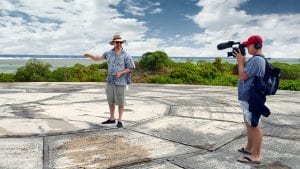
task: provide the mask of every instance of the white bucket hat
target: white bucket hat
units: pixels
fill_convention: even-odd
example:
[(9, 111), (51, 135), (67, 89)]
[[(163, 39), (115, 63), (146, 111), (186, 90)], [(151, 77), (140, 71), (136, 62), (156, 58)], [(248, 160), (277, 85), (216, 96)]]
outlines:
[(127, 41), (125, 40), (123, 40), (120, 35), (114, 35), (112, 40), (111, 40), (109, 44), (112, 45), (113, 43), (114, 42), (118, 42), (116, 41), (120, 42), (124, 42), (123, 43)]

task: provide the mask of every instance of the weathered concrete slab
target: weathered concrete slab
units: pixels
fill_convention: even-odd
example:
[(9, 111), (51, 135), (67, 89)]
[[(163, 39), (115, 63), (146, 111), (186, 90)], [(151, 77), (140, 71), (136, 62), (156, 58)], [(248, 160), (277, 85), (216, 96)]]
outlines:
[(179, 144), (135, 132), (124, 130), (113, 130), (96, 132), (83, 134), (62, 136), (52, 136), (48, 138), (49, 148), (49, 168), (78, 168), (82, 167), (89, 168), (105, 168), (115, 166), (125, 165), (138, 162), (148, 161), (152, 159), (166, 157), (174, 155), (183, 154), (198, 151), (200, 151), (192, 147)]
[(3, 94), (7, 93), (5, 94), (14, 93), (26, 93), (26, 89), (0, 89), (1, 93)]
[(297, 115), (283, 114), (278, 114), (272, 113), (269, 117), (265, 118), (264, 117), (264, 122), (265, 120), (267, 124), (268, 123), (277, 126), (275, 125), (281, 126), (283, 125), (288, 126), (294, 128), (300, 129), (300, 110), (298, 117)]
[(279, 124), (293, 125), (293, 127), (300, 128), (299, 118), (300, 116), (300, 92), (292, 91), (284, 91), (280, 90), (275, 94), (277, 95), (268, 96), (267, 99), (266, 105), (270, 108), (271, 112), (270, 118), (267, 118), (267, 120), (270, 119), (270, 122), (280, 125)]
[(269, 136), (288, 139), (296, 140), (300, 140), (300, 100), (299, 102), (300, 97), (299, 92), (286, 91), (286, 92), (279, 91), (279, 93), (273, 96), (268, 97), (268, 99), (267, 104), (271, 111), (271, 115), (267, 118), (263, 118), (262, 123), (265, 129), (265, 130), (264, 134)]
[(171, 105), (178, 105), (208, 106), (206, 105), (215, 106), (227, 106), (238, 105), (236, 100), (237, 98), (237, 92), (234, 88), (226, 87), (212, 86), (190, 85), (167, 85), (145, 84), (135, 84), (131, 86), (131, 91), (128, 92), (130, 97), (137, 97), (152, 100), (158, 101), (160, 103)]
[(235, 150), (245, 145), (245, 136), (241, 139), (236, 138), (245, 132), (242, 122), (242, 116), (237, 99), (237, 88), (230, 87), (183, 85), (133, 84), (127, 92), (127, 100), (123, 119), (126, 128), (116, 129), (116, 124), (108, 125), (100, 125), (102, 121), (106, 120), (109, 115), (105, 94), (105, 83), (0, 83), (0, 168), (31, 168), (105, 168), (109, 167), (124, 168), (241, 168), (300, 168), (298, 163), (299, 159), (300, 121), (299, 117), (300, 108), (299, 104), (300, 92), (286, 91), (279, 90), (275, 96), (268, 97), (267, 103), (273, 113), (267, 118), (262, 118), (262, 124), (265, 137), (262, 152), (262, 165), (252, 166), (237, 163), (236, 159), (240, 156)]
[[(285, 123), (279, 125), (275, 125), (271, 123), (264, 121), (262, 121), (262, 125), (264, 130), (264, 135), (281, 138), (286, 139), (296, 140), (300, 141), (300, 132), (299, 128), (295, 128), (291, 126), (287, 125), (283, 124)], [(296, 118), (295, 120), (297, 120)]]
[(230, 107), (218, 106), (220, 107), (204, 106), (173, 106), (172, 105), (171, 110), (169, 115), (181, 116), (185, 117), (198, 118), (213, 120), (227, 121), (238, 122), (243, 122), (242, 113), (241, 114), (241, 109), (235, 106)]
[(43, 138), (39, 137), (41, 138), (0, 138), (0, 168), (3, 169), (25, 169), (23, 168), (30, 169), (42, 169), (43, 167)]
[[(27, 87), (25, 82), (23, 86), (19, 83), (13, 84), (15, 88), (26, 88), (27, 92), (25, 93), (16, 93), (4, 94), (0, 99), (0, 103), (5, 103), (0, 106), (0, 118), (0, 137), (11, 136), (51, 135), (60, 133), (64, 133), (105, 128), (116, 128), (116, 125), (102, 125), (101, 122), (106, 120), (109, 116), (109, 110), (104, 90), (95, 89), (96, 85), (92, 88), (83, 82), (82, 86), (66, 84), (51, 85), (51, 83), (41, 83), (41, 87), (40, 89), (36, 83)], [(130, 126), (136, 123), (161, 116), (168, 113), (170, 106), (150, 100), (135, 100), (135, 98), (128, 98), (123, 116), (125, 126)], [(64, 90), (65, 93), (47, 93), (51, 89), (55, 90), (60, 87), (60, 92), (67, 87), (77, 91)], [(116, 111), (115, 117), (118, 118), (118, 112)]]
[(184, 166), (184, 168), (205, 168), (218, 169), (222, 168), (241, 169), (265, 168), (296, 169), (300, 167), (300, 155), (300, 145), (299, 141), (293, 141), (284, 139), (280, 139), (271, 137), (265, 137), (264, 140), (262, 150), (262, 163), (259, 165), (254, 165), (244, 164), (237, 162), (237, 159), (244, 155), (237, 152), (237, 149), (245, 145), (246, 141), (246, 137), (245, 137), (232, 142), (213, 152), (205, 153), (207, 154), (192, 155), (180, 156), (180, 158), (175, 157), (170, 161), (181, 166)]
[(214, 150), (219, 147), (225, 144), (242, 135), (244, 127), (242, 123), (238, 123), (218, 121), (207, 120), (190, 118), (177, 117), (169, 116), (164, 116), (164, 117), (146, 122), (146, 123), (136, 126), (132, 129), (134, 130), (156, 136), (176, 142), (185, 144), (201, 148), (208, 150)]
[(6, 93), (2, 94), (1, 95), (0, 102), (6, 105), (16, 104), (14, 105), (19, 106), (20, 106), (24, 104), (31, 103), (39, 104), (40, 103), (43, 101), (50, 100), (56, 97), (58, 97), (62, 94), (56, 93), (13, 93), (9, 94)]

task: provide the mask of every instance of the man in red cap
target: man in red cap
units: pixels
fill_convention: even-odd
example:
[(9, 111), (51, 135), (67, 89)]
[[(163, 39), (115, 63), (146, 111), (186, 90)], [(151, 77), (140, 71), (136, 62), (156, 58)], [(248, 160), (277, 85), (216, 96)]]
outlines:
[(248, 155), (238, 159), (239, 162), (248, 163), (260, 163), (261, 158), (260, 157), (260, 152), (262, 143), (263, 135), (262, 130), (259, 124), (259, 116), (257, 120), (258, 122), (257, 126), (253, 126), (251, 122), (252, 122), (254, 117), (253, 112), (249, 112), (249, 99), (250, 97), (249, 92), (250, 88), (255, 76), (264, 77), (265, 71), (265, 67), (266, 63), (264, 58), (258, 56), (262, 56), (262, 47), (263, 41), (260, 35), (253, 35), (248, 38), (248, 40), (242, 43), (247, 49), (249, 54), (253, 56), (246, 62), (245, 56), (243, 56), (239, 50), (233, 53), (237, 59), (239, 76), (238, 94), (238, 98), (243, 112), (245, 125), (247, 130), (247, 143), (245, 147), (238, 149), (238, 151), (246, 155)]

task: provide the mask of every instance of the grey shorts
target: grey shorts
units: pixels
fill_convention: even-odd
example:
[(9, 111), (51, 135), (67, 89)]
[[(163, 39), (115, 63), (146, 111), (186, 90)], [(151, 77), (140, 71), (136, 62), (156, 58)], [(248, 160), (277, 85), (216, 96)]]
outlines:
[(249, 111), (249, 104), (245, 101), (243, 101), (239, 100), (242, 111), (244, 116), (244, 120), (251, 126), (252, 112)]
[(106, 84), (106, 92), (107, 100), (109, 105), (124, 105), (125, 103), (125, 90), (126, 86), (118, 85), (116, 85)]

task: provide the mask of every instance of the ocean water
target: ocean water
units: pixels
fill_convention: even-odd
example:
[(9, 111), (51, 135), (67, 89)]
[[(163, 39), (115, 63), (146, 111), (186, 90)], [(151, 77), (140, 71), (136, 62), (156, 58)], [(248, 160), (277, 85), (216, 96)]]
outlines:
[[(97, 62), (90, 59), (85, 58), (81, 59), (44, 59), (36, 58), (39, 60), (45, 63), (48, 63), (52, 65), (49, 69), (53, 70), (59, 67), (72, 66), (78, 63), (84, 65), (97, 64), (102, 62)], [(12, 73), (16, 72), (18, 68), (23, 66), (31, 59), (0, 59), (0, 73)]]
[(53, 70), (59, 67), (72, 66), (78, 63), (79, 64), (88, 65), (101, 63), (101, 61), (99, 62), (94, 61), (83, 56), (73, 55), (0, 55), (0, 73), (15, 73), (19, 67), (25, 66), (27, 62), (31, 59), (36, 59), (46, 63), (53, 65), (49, 68)]
[[(75, 55), (0, 55), (0, 73), (12, 73), (16, 72), (19, 67), (23, 66), (31, 59), (37, 59), (43, 62), (48, 63), (52, 65), (51, 69), (53, 70), (59, 67), (70, 66), (72, 66), (78, 63), (81, 64), (85, 65), (96, 64), (102, 63), (104, 61), (94, 61), (83, 56)], [(173, 61), (177, 62), (181, 62), (192, 61), (190, 62), (196, 63), (200, 61), (205, 61), (212, 62), (216, 59), (213, 57), (170, 57)], [(270, 61), (273, 62), (277, 62), (275, 61), (282, 62), (292, 64), (300, 64), (300, 58), (271, 58)], [(224, 57), (221, 61), (232, 63), (236, 63), (236, 59), (232, 57)], [(133, 55), (133, 59), (137, 61), (142, 57), (134, 56)]]

